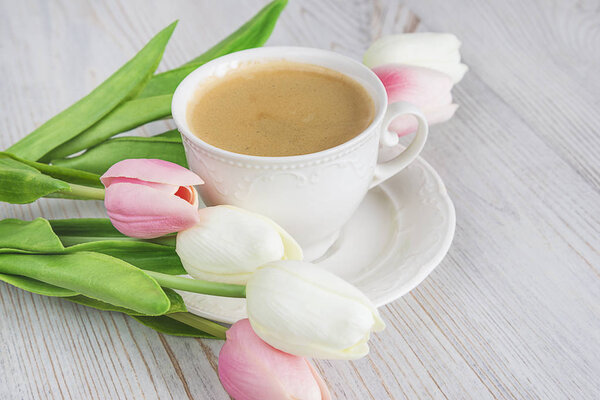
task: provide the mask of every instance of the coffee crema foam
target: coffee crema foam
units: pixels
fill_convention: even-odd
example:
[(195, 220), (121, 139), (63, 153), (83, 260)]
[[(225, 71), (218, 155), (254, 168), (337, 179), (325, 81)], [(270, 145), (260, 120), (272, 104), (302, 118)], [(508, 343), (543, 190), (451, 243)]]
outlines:
[(191, 132), (205, 142), (219, 148), (241, 154), (261, 156), (288, 156), (314, 153), (334, 147), (346, 142), (364, 131), (374, 119), (375, 107), (372, 98), (362, 86), (353, 79), (341, 73), (321, 66), (287, 61), (252, 62), (229, 71), (225, 76), (212, 79), (200, 85), (186, 108), (186, 116)]

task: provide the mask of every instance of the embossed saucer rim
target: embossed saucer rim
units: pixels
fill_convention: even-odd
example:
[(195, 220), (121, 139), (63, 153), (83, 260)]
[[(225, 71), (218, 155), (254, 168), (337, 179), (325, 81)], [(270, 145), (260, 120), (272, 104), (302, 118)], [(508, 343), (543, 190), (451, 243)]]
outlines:
[(455, 234), (456, 220), (456, 214), (454, 205), (440, 176), (431, 165), (419, 157), (423, 167), (429, 171), (431, 175), (435, 179), (438, 186), (439, 206), (443, 205), (446, 209), (448, 220), (446, 225), (447, 229), (446, 233), (439, 245), (438, 250), (428, 263), (421, 266), (418, 274), (394, 291), (388, 291), (387, 296), (383, 296), (374, 304), (378, 307), (381, 307), (392, 302), (408, 293), (422, 283), (444, 259), (449, 250)]

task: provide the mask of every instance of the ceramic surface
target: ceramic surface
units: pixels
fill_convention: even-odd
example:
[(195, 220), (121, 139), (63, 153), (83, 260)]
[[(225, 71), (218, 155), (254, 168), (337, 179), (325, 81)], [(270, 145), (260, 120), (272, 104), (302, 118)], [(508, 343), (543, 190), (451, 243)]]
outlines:
[[(455, 213), (453, 205), (439, 176), (428, 163), (419, 158), (399, 174), (370, 190), (331, 248), (316, 263), (342, 277), (362, 290), (379, 308), (409, 292), (425, 279), (441, 261), (449, 249), (454, 234), (455, 222)], [(245, 299), (232, 299), (181, 292), (189, 311), (193, 313), (223, 322), (231, 323), (246, 317)]]
[[(199, 189), (202, 198), (207, 205), (232, 204), (270, 217), (290, 233), (303, 248), (306, 260), (313, 260), (321, 256), (337, 238), (341, 228), (354, 213), (369, 189), (404, 168), (417, 157), (425, 142), (428, 130), (425, 118), (414, 106), (404, 103), (395, 103), (388, 106), (386, 92), (378, 77), (368, 68), (353, 59), (331, 52), (317, 49), (290, 47), (267, 47), (247, 50), (221, 57), (206, 64), (191, 73), (178, 87), (173, 98), (172, 113), (183, 140), (189, 167), (206, 181)], [(315, 64), (334, 69), (351, 77), (363, 85), (374, 101), (376, 113), (373, 123), (362, 133), (342, 145), (312, 154), (284, 157), (261, 157), (238, 154), (217, 148), (201, 140), (190, 132), (186, 119), (186, 109), (189, 101), (204, 82), (226, 74), (229, 69), (241, 68), (248, 63), (279, 59)], [(393, 118), (404, 114), (414, 115), (421, 124), (412, 144), (403, 152), (387, 163), (377, 164), (379, 145), (390, 146), (397, 144), (398, 136), (387, 131), (387, 127)]]

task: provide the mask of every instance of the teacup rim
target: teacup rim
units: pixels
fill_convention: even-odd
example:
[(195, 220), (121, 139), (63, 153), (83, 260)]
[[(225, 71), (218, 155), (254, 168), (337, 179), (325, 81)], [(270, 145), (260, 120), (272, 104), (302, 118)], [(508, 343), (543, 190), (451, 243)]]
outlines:
[[(380, 123), (384, 116), (387, 106), (387, 94), (382, 83), (372, 70), (360, 62), (350, 57), (332, 51), (316, 48), (297, 46), (268, 46), (237, 51), (214, 59), (200, 66), (187, 75), (179, 84), (174, 93), (171, 106), (173, 118), (180, 134), (193, 143), (216, 155), (237, 161), (268, 163), (293, 163), (304, 162), (320, 158), (327, 158), (352, 147), (365, 139)], [(372, 122), (360, 133), (351, 139), (339, 145), (317, 152), (288, 156), (261, 156), (238, 153), (223, 149), (207, 143), (192, 133), (187, 124), (186, 113), (189, 98), (182, 98), (184, 89), (191, 84), (199, 85), (200, 81), (196, 82), (198, 76), (206, 70), (220, 64), (234, 62), (237, 58), (251, 54), (257, 54), (256, 60), (260, 60), (261, 56), (268, 59), (288, 58), (278, 53), (296, 53), (298, 52), (308, 52), (327, 57), (333, 57), (363, 70), (369, 76), (375, 87), (375, 91), (379, 97), (380, 106)], [(377, 103), (378, 98), (372, 100)], [(337, 71), (346, 75), (345, 72)]]

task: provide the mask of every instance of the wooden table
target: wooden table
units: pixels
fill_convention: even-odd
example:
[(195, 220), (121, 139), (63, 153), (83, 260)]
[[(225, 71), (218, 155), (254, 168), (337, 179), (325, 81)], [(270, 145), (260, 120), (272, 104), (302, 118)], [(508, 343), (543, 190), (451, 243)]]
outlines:
[[(452, 121), (433, 128), (424, 156), (443, 177), (457, 210), (456, 235), (448, 256), (421, 286), (381, 310), (389, 328), (373, 338), (370, 356), (355, 362), (318, 361), (317, 365), (337, 399), (437, 398), (456, 399), (520, 398), (585, 399), (600, 398), (600, 172), (600, 18), (598, 1), (521, 1), (485, 2), (474, 0), (421, 1), (359, 1), (291, 0), (270, 41), (270, 45), (300, 45), (333, 50), (359, 59), (370, 43), (381, 35), (406, 31), (454, 32), (463, 42), (462, 53), (471, 70), (453, 92), (460, 109)], [(89, 1), (5, 0), (0, 3), (0, 149), (6, 147), (91, 90), (143, 46), (150, 37), (176, 18), (180, 20), (159, 70), (177, 67), (225, 36), (256, 12), (266, 1), (165, 1), (155, 0)], [(217, 356), (222, 342), (162, 336), (122, 315), (92, 310), (58, 299), (36, 296), (0, 283), (0, 399), (139, 399), (227, 399), (216, 374)], [(25, 219), (104, 216), (101, 202), (46, 200), (23, 206), (0, 205), (0, 216)], [(137, 131), (144, 135), (161, 131), (172, 122), (158, 122)]]

